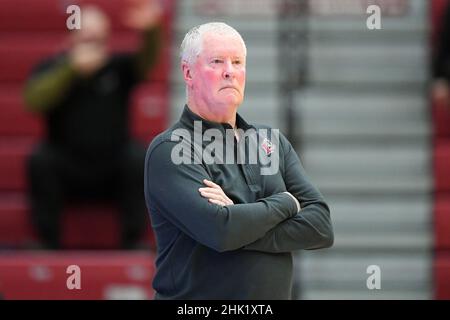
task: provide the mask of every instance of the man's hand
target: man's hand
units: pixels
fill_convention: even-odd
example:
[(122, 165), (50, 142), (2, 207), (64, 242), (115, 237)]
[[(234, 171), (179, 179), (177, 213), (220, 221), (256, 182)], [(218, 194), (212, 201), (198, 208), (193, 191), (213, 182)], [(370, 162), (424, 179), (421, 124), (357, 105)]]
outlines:
[(198, 188), (201, 195), (209, 200), (209, 202), (216, 204), (221, 206), (232, 205), (234, 204), (232, 200), (228, 198), (226, 194), (223, 191), (220, 186), (211, 181), (204, 179), (203, 182), (207, 187), (202, 188)]
[(435, 103), (437, 103), (440, 105), (444, 105), (445, 107), (449, 107), (450, 105), (450, 88), (449, 84), (446, 80), (442, 79), (438, 79), (433, 83), (432, 88), (432, 97)]
[(125, 12), (123, 18), (123, 24), (128, 27), (136, 30), (143, 31), (152, 27), (158, 24), (161, 18), (162, 14), (162, 9), (160, 5), (158, 0), (125, 0)]

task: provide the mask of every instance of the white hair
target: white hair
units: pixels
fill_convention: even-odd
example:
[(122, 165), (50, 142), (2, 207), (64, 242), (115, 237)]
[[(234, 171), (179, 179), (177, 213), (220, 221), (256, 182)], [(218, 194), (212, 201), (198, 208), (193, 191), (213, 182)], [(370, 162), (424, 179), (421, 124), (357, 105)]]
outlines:
[(237, 30), (223, 22), (212, 22), (196, 26), (189, 30), (182, 41), (180, 53), (182, 61), (186, 61), (190, 65), (194, 63), (199, 54), (201, 53), (203, 41), (203, 36), (207, 33), (213, 33), (222, 35), (227, 36), (234, 36), (238, 37), (241, 41), (243, 45), (244, 50), (244, 54), (246, 57), (247, 49), (245, 43), (242, 37)]

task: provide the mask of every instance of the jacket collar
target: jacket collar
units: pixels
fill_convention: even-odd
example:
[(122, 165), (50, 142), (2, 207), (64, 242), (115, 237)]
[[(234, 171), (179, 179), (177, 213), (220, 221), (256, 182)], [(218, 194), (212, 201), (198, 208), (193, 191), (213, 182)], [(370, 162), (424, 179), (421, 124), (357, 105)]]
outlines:
[[(202, 118), (198, 115), (191, 111), (186, 103), (182, 115), (179, 121), (190, 130), (194, 130), (194, 121), (202, 121), (202, 132), (208, 129), (212, 129), (214, 128), (220, 130), (225, 135), (227, 129), (233, 129), (231, 125), (227, 123), (219, 123), (210, 121)], [(236, 114), (236, 122), (237, 128), (245, 131), (249, 129), (257, 129), (252, 125), (248, 124), (239, 114)]]

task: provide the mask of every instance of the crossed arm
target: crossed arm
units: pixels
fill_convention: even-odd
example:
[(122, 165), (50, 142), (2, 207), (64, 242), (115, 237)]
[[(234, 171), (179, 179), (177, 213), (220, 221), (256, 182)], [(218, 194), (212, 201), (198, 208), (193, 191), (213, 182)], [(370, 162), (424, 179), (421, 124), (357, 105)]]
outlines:
[[(295, 151), (287, 140), (282, 137), (285, 150), (284, 157), (285, 168), (283, 176), (287, 190), (287, 193), (296, 199), (297, 203), (301, 202), (301, 208), (295, 216), (285, 220), (267, 232), (264, 236), (243, 248), (249, 250), (277, 253), (305, 249), (317, 249), (332, 246), (334, 239), (329, 209), (319, 191), (309, 182), (299, 159)], [(206, 188), (201, 188), (201, 195), (206, 198), (211, 202), (223, 206), (233, 204), (220, 187), (212, 182), (205, 180)]]
[[(286, 154), (285, 172), (284, 177), (288, 192), (281, 192), (259, 200), (255, 203), (233, 204), (219, 186), (210, 181), (203, 181), (210, 176), (203, 166), (198, 164), (184, 165), (175, 165), (169, 160), (174, 143), (164, 142), (155, 147), (147, 153), (145, 168), (145, 194), (147, 202), (174, 225), (200, 243), (220, 252), (239, 249), (269, 252), (285, 252), (302, 249), (312, 249), (331, 246), (333, 238), (328, 208), (321, 198), (320, 194), (306, 179), (300, 163), (293, 149)], [(303, 209), (299, 212), (294, 196), (299, 201)]]

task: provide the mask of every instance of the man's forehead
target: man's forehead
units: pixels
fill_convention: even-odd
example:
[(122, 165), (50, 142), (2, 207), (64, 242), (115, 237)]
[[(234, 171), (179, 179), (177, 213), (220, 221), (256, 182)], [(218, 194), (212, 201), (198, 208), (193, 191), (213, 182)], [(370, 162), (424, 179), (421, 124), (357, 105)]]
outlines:
[(209, 57), (224, 57), (241, 58), (245, 58), (245, 56), (243, 50), (233, 50), (229, 48), (227, 48), (223, 50), (203, 50), (203, 55)]
[(225, 35), (209, 33), (204, 36), (203, 41), (202, 51), (208, 53), (208, 55), (233, 55), (239, 57), (244, 57), (244, 46), (241, 40), (238, 36), (230, 35)]
[(237, 43), (242, 44), (242, 40), (238, 35), (230, 34), (217, 33), (211, 32), (209, 32), (204, 34), (203, 38), (203, 42), (216, 43), (218, 43), (223, 44), (224, 42), (231, 43)]

